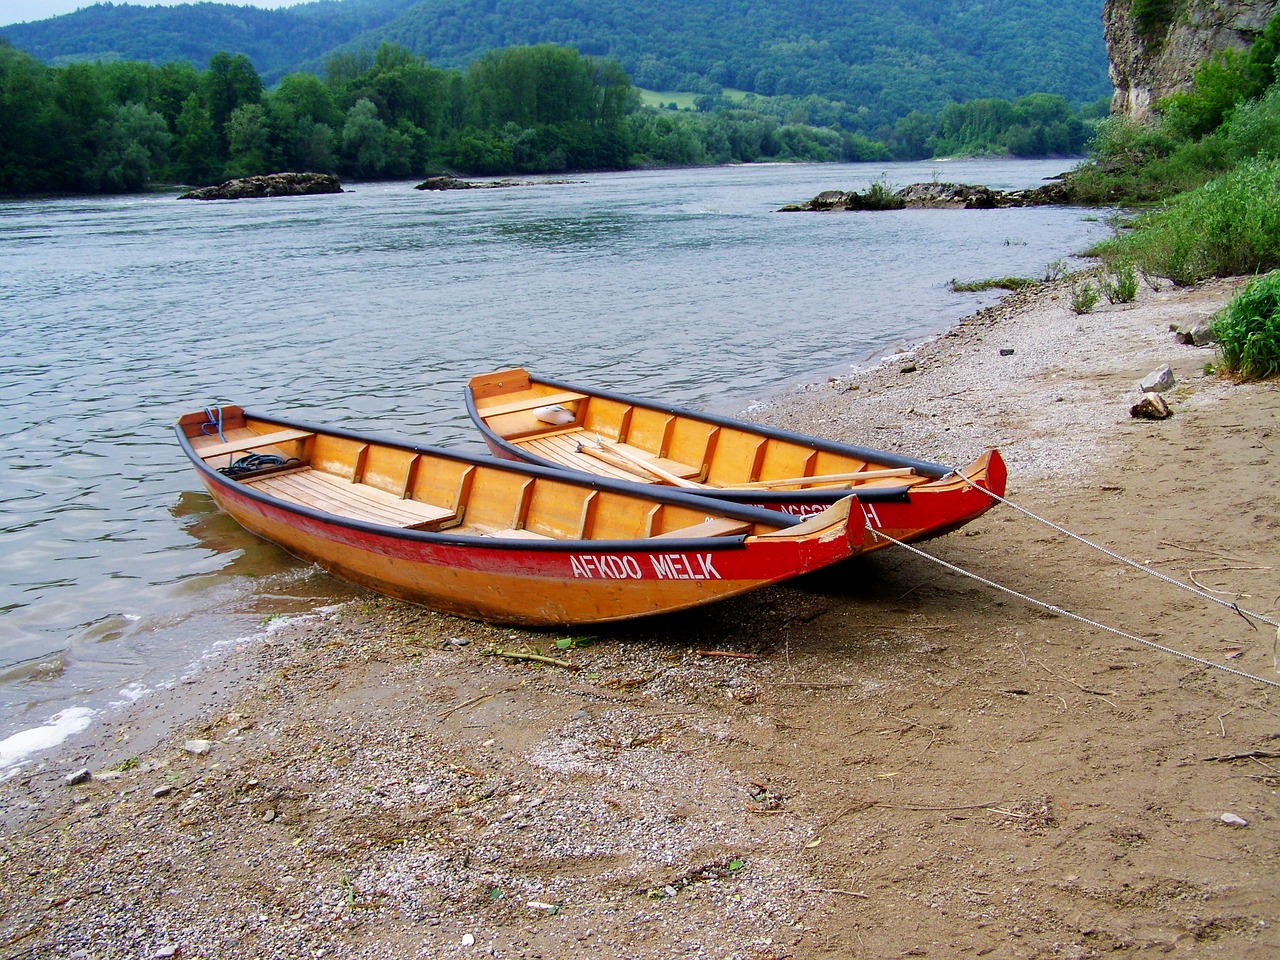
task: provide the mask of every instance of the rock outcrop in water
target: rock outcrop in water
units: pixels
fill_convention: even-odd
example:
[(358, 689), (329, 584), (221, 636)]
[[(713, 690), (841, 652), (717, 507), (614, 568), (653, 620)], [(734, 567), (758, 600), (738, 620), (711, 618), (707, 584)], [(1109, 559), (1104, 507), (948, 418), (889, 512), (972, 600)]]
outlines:
[(1115, 89), (1110, 112), (1141, 122), (1151, 118), (1153, 104), (1162, 97), (1188, 89), (1200, 64), (1215, 50), (1247, 48), (1261, 32), (1270, 18), (1280, 10), (1280, 0), (1183, 0), (1179, 3), (1154, 4), (1147, 2), (1135, 17), (1136, 0), (1106, 0), (1103, 11), (1103, 26), (1110, 64), (1110, 76)]
[(343, 192), (339, 179), (334, 175), (307, 173), (279, 173), (230, 180), (219, 185), (198, 189), (182, 195), (179, 199), (214, 200), (225, 200), (338, 193)]
[(994, 190), (985, 186), (947, 183), (917, 183), (892, 192), (877, 185), (864, 192), (825, 191), (808, 201), (783, 207), (779, 212), (840, 211), (923, 209), (989, 209), (1060, 204), (1069, 203), (1069, 191), (1063, 183), (1055, 182), (1034, 189), (1011, 191)]
[(516, 187), (534, 185), (557, 185), (578, 182), (569, 180), (528, 180), (508, 179), (489, 181), (470, 181), (447, 175), (439, 175), (428, 178), (416, 185), (415, 189), (427, 191), (437, 191)]

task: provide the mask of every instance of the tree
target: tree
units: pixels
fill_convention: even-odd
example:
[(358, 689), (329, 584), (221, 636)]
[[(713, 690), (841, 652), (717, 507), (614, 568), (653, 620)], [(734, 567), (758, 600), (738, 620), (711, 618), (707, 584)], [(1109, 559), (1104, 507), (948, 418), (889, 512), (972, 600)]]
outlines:
[(176, 155), (172, 173), (179, 182), (202, 185), (214, 182), (221, 172), (222, 165), (220, 145), (209, 114), (202, 104), (198, 95), (194, 93), (187, 98), (175, 123), (176, 137)]
[(225, 130), (228, 146), (228, 158), (225, 175), (232, 178), (259, 175), (269, 172), (273, 169), (271, 140), (263, 107), (256, 103), (246, 103), (236, 108), (227, 119)]
[(93, 189), (104, 192), (136, 191), (142, 189), (152, 177), (154, 171), (165, 163), (172, 137), (162, 116), (138, 103), (129, 102), (115, 108), (111, 120), (101, 121), (102, 128), (97, 135), (98, 148), (89, 184)]
[(53, 185), (52, 173), (55, 165), (55, 153), (61, 144), (54, 134), (52, 121), (54, 110), (51, 80), (47, 69), (32, 57), (16, 50), (0, 40), (0, 193), (20, 193), (47, 189)]
[(225, 52), (219, 52), (210, 59), (208, 70), (201, 76), (202, 95), (213, 126), (223, 145), (226, 146), (225, 125), (232, 112), (244, 104), (257, 104), (261, 100), (263, 89), (261, 80), (249, 59), (243, 54), (231, 55)]
[(342, 133), (342, 159), (344, 168), (357, 177), (365, 178), (374, 177), (382, 173), (387, 161), (387, 132), (385, 124), (379, 118), (376, 106), (369, 99), (362, 99), (349, 109)]

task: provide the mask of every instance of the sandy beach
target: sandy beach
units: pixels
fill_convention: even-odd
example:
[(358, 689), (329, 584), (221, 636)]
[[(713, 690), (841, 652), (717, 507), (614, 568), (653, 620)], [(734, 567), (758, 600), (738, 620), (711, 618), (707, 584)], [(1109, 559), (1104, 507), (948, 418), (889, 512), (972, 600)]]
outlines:
[[(1199, 956), (1272, 958), (1280, 954), (1280, 695), (1276, 630), (1115, 561), (1004, 505), (923, 550), (990, 582), (979, 582), (897, 547), (699, 612), (590, 631), (535, 633), (458, 620), (370, 594), (277, 631), (214, 666), (181, 709), (142, 701), (115, 724), (0, 783), (0, 957), (211, 957), (794, 958)], [(1177, 343), (1169, 325), (1212, 314), (1242, 282), (1227, 280), (1188, 289), (1142, 287), (1139, 302), (1074, 315), (1066, 282), (1013, 295), (938, 338), (861, 374), (813, 384), (752, 409), (761, 422), (957, 464), (997, 445), (1009, 463), (1012, 502), (1216, 598), (1280, 620), (1280, 383), (1234, 384), (1205, 372), (1214, 352)], [(1166, 422), (1131, 419), (1136, 381), (1167, 362), (1177, 377)], [(992, 582), (1118, 630), (1124, 637), (1017, 599)], [(1159, 651), (1136, 637), (1270, 681), (1272, 686)], [(506, 659), (498, 650), (551, 653), (573, 669)]]

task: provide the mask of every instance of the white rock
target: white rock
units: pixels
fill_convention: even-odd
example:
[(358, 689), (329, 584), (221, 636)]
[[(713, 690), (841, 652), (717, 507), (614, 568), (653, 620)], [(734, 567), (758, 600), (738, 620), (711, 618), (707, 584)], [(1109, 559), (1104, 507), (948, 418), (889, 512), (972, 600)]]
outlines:
[(1221, 816), (1221, 821), (1228, 825), (1236, 827), (1244, 827), (1248, 826), (1248, 821), (1241, 817), (1232, 813), (1223, 813)]
[(1155, 392), (1164, 392), (1171, 389), (1177, 381), (1169, 365), (1166, 364), (1160, 368), (1150, 373), (1140, 381), (1138, 388), (1142, 393)]
[(196, 739), (185, 741), (184, 750), (189, 753), (196, 755), (207, 755), (211, 750), (213, 745), (210, 740)]
[(474, 945), (475, 939), (473, 935), (469, 933), (462, 935), (461, 942), (462, 947), (470, 947)]

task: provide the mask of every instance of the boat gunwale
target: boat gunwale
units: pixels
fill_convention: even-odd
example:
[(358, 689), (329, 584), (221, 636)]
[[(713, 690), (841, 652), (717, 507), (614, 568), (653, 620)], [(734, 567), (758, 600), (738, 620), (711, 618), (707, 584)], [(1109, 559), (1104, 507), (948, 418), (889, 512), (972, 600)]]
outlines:
[[(789, 442), (824, 452), (856, 457), (865, 461), (896, 467), (909, 467), (933, 482), (945, 479), (956, 471), (945, 465), (867, 447), (824, 439), (657, 401), (653, 401), (604, 389), (585, 388), (581, 385), (534, 375), (524, 368), (512, 368), (512, 372), (522, 371), (529, 376), (530, 384), (539, 384), (584, 394), (586, 399), (596, 397), (732, 429), (743, 429), (767, 438)], [(692, 494), (733, 504), (747, 500), (752, 504), (805, 502), (831, 505), (852, 494), (861, 502), (906, 502), (916, 487), (901, 485), (860, 490), (852, 487), (810, 488), (791, 490), (768, 490), (737, 487), (710, 487)], [(500, 447), (521, 462), (575, 476), (599, 476), (587, 471), (574, 470), (527, 451), (496, 433), (488, 424), (477, 406), (470, 383), (463, 390), (468, 414), (487, 441)], [(635, 485), (659, 489), (663, 486), (636, 480)]]
[[(279, 498), (229, 478), (204, 461), (179, 422), (173, 425), (181, 446), (199, 474), (235, 495), (320, 522), (386, 538), (474, 549), (544, 553), (586, 553), (673, 552), (685, 550), (744, 549), (750, 533), (729, 536), (648, 538), (628, 540), (553, 539), (541, 540), (463, 535), (378, 524), (323, 511)], [(648, 486), (555, 469), (524, 461), (511, 461), (416, 443), (410, 440), (257, 413), (240, 408), (245, 419), (359, 441), (554, 481), (698, 510), (777, 528), (780, 536), (785, 529), (798, 525), (805, 519), (675, 489)]]

